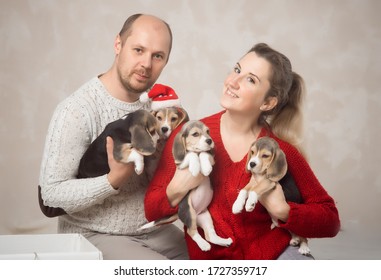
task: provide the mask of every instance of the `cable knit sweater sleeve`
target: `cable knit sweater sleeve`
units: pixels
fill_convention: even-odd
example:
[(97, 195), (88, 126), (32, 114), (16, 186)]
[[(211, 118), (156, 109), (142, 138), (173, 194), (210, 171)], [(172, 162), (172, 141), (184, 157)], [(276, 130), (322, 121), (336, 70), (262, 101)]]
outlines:
[(93, 139), (93, 130), (96, 129), (95, 123), (97, 119), (92, 114), (83, 104), (73, 96), (61, 103), (56, 109), (51, 120), (47, 136), (40, 176), (40, 184), (42, 188), (42, 195), (45, 205), (52, 207), (59, 207), (63, 209), (68, 213), (80, 211), (95, 204), (100, 203), (107, 197), (118, 192), (109, 185), (106, 175), (97, 178), (81, 179), (76, 179), (80, 159)]

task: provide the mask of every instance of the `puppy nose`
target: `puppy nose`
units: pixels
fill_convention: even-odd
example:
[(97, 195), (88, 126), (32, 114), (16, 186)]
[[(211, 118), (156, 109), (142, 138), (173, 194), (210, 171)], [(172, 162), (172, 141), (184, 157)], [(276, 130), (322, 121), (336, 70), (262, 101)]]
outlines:
[(163, 133), (166, 133), (168, 131), (168, 127), (162, 127), (161, 129)]
[(212, 143), (212, 140), (210, 139), (206, 139), (206, 143), (209, 145), (213, 144)]
[(256, 164), (255, 162), (250, 162), (250, 167), (253, 168), (257, 165)]

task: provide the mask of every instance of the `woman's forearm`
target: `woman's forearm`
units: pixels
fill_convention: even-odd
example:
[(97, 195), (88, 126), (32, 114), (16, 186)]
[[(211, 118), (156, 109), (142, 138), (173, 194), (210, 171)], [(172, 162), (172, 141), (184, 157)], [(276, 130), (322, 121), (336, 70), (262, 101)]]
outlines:
[(202, 181), (204, 176), (201, 174), (195, 177), (190, 173), (188, 169), (182, 169), (184, 170), (177, 169), (174, 176), (168, 186), (166, 192), (170, 205), (173, 207), (179, 204), (186, 194), (192, 189), (198, 186)]

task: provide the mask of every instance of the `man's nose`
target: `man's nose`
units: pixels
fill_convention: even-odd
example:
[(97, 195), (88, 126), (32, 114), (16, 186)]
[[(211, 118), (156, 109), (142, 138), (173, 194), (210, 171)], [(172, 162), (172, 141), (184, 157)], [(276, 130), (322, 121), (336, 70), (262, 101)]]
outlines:
[(149, 68), (147, 69), (151, 68), (152, 64), (152, 58), (150, 54), (146, 54), (141, 57), (141, 61), (140, 64), (145, 68)]

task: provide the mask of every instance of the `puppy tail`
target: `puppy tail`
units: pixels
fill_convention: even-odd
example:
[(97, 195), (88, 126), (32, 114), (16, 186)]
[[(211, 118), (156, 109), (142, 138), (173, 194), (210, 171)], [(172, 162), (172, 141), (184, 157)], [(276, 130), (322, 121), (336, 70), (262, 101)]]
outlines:
[(148, 223), (139, 228), (138, 230), (142, 230), (154, 227), (154, 226), (158, 226), (171, 223), (177, 220), (178, 218), (178, 214), (173, 214), (175, 215), (165, 217)]

